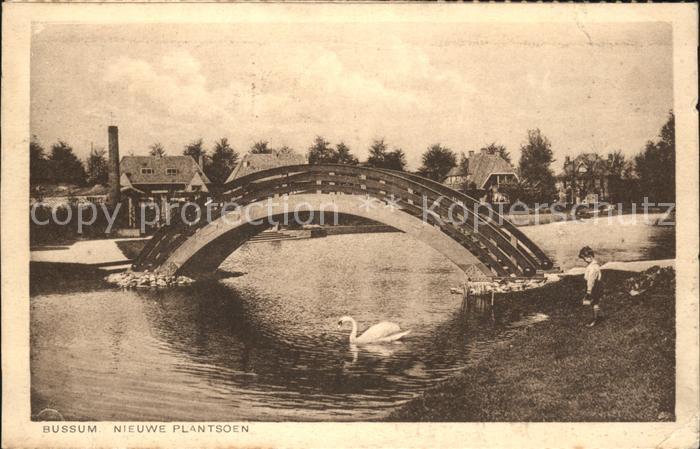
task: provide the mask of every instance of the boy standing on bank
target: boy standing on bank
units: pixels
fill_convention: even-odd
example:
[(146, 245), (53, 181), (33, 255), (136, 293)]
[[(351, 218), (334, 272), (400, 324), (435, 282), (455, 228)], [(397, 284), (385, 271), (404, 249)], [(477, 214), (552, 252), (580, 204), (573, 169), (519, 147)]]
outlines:
[(586, 283), (586, 294), (583, 300), (583, 305), (592, 305), (593, 313), (593, 318), (592, 322), (588, 324), (588, 328), (596, 325), (600, 318), (600, 304), (602, 293), (601, 270), (599, 264), (595, 259), (593, 250), (590, 247), (586, 246), (579, 251), (579, 258), (583, 259), (587, 264), (584, 276)]

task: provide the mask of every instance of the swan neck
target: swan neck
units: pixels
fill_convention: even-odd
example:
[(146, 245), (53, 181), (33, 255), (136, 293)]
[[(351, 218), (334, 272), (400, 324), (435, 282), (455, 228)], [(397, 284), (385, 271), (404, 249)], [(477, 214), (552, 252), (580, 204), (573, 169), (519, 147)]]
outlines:
[(351, 319), (352, 328), (350, 336), (350, 342), (352, 342), (356, 340), (357, 334), (357, 324), (355, 320), (353, 319)]

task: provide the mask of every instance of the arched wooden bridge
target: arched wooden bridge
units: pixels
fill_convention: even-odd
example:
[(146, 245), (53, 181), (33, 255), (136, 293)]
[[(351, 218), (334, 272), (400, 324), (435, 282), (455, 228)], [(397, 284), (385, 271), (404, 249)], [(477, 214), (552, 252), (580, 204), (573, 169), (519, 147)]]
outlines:
[(431, 180), (409, 173), (355, 166), (327, 164), (285, 166), (257, 172), (228, 183), (222, 193), (213, 198), (210, 221), (203, 210), (201, 219), (192, 225), (178, 220), (158, 230), (135, 261), (133, 269), (140, 271), (148, 270), (171, 274), (186, 274), (194, 276), (213, 272), (227, 256), (253, 236), (270, 227), (269, 216), (279, 220), (291, 216), (295, 211), (334, 212), (364, 217), (392, 226), (429, 245), (446, 256), (473, 278), (504, 276), (534, 276), (539, 271), (552, 269), (552, 263), (542, 250), (513, 225), (473, 198)]

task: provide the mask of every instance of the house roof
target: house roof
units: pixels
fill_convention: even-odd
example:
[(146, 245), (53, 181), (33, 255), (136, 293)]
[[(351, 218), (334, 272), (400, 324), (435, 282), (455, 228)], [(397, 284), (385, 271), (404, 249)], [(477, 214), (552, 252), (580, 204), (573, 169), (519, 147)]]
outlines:
[(459, 166), (455, 166), (448, 172), (447, 177), (461, 177), (465, 176), (461, 167)]
[(478, 188), (482, 188), (492, 174), (511, 174), (517, 176), (511, 164), (498, 155), (481, 152), (470, 156), (468, 160), (468, 177), (470, 182), (474, 182)]
[(231, 173), (225, 182), (230, 182), (236, 179), (247, 175), (256, 172), (282, 166), (306, 164), (306, 158), (301, 154), (290, 152), (281, 153), (274, 151), (272, 153), (262, 154), (252, 154), (248, 153), (243, 156)]
[(584, 174), (588, 174), (591, 169), (594, 176), (605, 176), (611, 174), (610, 165), (610, 161), (600, 157), (597, 153), (582, 153), (572, 160), (565, 161), (563, 167), (562, 171), (559, 175), (560, 178), (566, 178), (576, 174), (580, 175)]
[[(127, 177), (131, 185), (146, 184), (189, 184), (195, 175), (199, 175), (204, 183), (211, 183), (201, 168), (193, 158), (189, 156), (123, 156), (120, 162), (120, 173)], [(166, 170), (172, 168), (177, 169), (176, 174), (167, 174)], [(142, 168), (149, 168), (154, 171), (151, 173), (142, 173)]]

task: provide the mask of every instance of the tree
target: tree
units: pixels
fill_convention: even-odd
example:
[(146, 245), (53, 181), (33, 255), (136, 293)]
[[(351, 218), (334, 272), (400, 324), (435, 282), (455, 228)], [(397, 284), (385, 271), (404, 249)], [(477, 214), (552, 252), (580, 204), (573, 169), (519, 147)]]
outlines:
[(390, 152), (383, 138), (381, 139), (375, 139), (370, 147), (367, 161), (367, 165), (372, 167), (402, 171), (405, 169), (406, 163), (406, 157), (404, 151), (398, 147), (391, 151)]
[(87, 184), (92, 185), (98, 184), (107, 185), (108, 181), (108, 163), (105, 156), (106, 152), (104, 149), (92, 149), (87, 160), (86, 168), (87, 176)]
[(635, 169), (638, 176), (642, 195), (648, 197), (650, 201), (659, 203), (675, 201), (675, 118), (672, 110), (667, 120), (660, 131), (658, 142), (648, 141), (643, 151), (635, 157)]
[(285, 145), (277, 149), (277, 153), (281, 155), (289, 155), (294, 154), (296, 153), (293, 148)]
[(387, 153), (386, 154), (384, 159), (383, 168), (399, 171), (404, 171), (406, 164), (406, 156), (403, 150), (399, 148), (395, 148), (394, 150)]
[(358, 158), (351, 154), (351, 149), (342, 141), (336, 145), (335, 154), (336, 163), (342, 164), (355, 165), (359, 164)]
[(553, 153), (551, 147), (551, 142), (543, 135), (539, 129), (528, 130), (528, 139), (527, 143), (521, 146), (521, 156), (519, 164), (519, 169), (520, 175), (526, 184), (530, 186), (534, 189), (532, 202), (549, 202), (553, 200), (556, 194), (555, 179), (553, 172), (550, 166), (554, 162)]
[(250, 154), (268, 154), (272, 153), (272, 149), (267, 141), (262, 141), (262, 140), (254, 143), (251, 147), (249, 151)]
[(375, 139), (370, 147), (369, 151), (369, 155), (367, 161), (367, 165), (377, 168), (384, 168), (385, 159), (388, 151), (388, 148), (384, 141), (383, 137), (382, 139)]
[(165, 150), (163, 146), (160, 142), (156, 142), (149, 146), (149, 155), (152, 156), (162, 157), (166, 155), (166, 154)]
[(199, 139), (195, 140), (186, 145), (183, 151), (183, 155), (187, 156), (191, 156), (195, 161), (199, 162), (200, 158), (201, 157), (205, 163), (207, 156), (206, 151), (203, 146), (203, 139)]
[(508, 198), (511, 202), (520, 201), (529, 204), (536, 202), (536, 199), (539, 193), (539, 189), (531, 185), (526, 181), (521, 178), (506, 181), (498, 186), (498, 190)]
[(211, 158), (211, 162), (207, 168), (206, 173), (212, 183), (219, 185), (224, 183), (236, 165), (239, 155), (229, 144), (227, 138), (222, 138), (215, 143)]
[(492, 155), (498, 155), (509, 163), (512, 163), (511, 157), (509, 152), (505, 146), (497, 144), (494, 141), (485, 147), (481, 147), (480, 151), (484, 151)]
[(436, 181), (441, 182), (443, 181), (451, 169), (457, 165), (457, 159), (455, 154), (451, 149), (442, 146), (438, 143), (437, 143), (430, 146), (422, 156), (422, 165), (419, 169), (420, 174)]
[(625, 176), (625, 172), (628, 166), (627, 161), (625, 156), (620, 149), (611, 153), (608, 153), (608, 171), (610, 176), (617, 178), (622, 178)]
[(84, 185), (86, 180), (85, 170), (82, 162), (75, 155), (71, 146), (62, 140), (52, 145), (51, 149), (51, 153), (48, 159), (48, 165), (50, 172), (52, 181), (59, 183), (66, 183), (78, 185)]
[(50, 177), (49, 164), (43, 147), (34, 135), (30, 141), (30, 184), (32, 186), (43, 183), (50, 182)]
[(357, 158), (351, 154), (350, 148), (343, 142), (338, 143), (335, 148), (330, 146), (330, 142), (326, 141), (323, 137), (317, 136), (314, 141), (314, 144), (308, 149), (307, 156), (309, 164), (322, 164), (326, 163), (331, 164), (340, 164), (357, 165), (359, 162)]
[(315, 164), (334, 163), (337, 159), (337, 155), (330, 145), (330, 143), (321, 136), (316, 136), (313, 145), (308, 149), (307, 158), (309, 164)]

